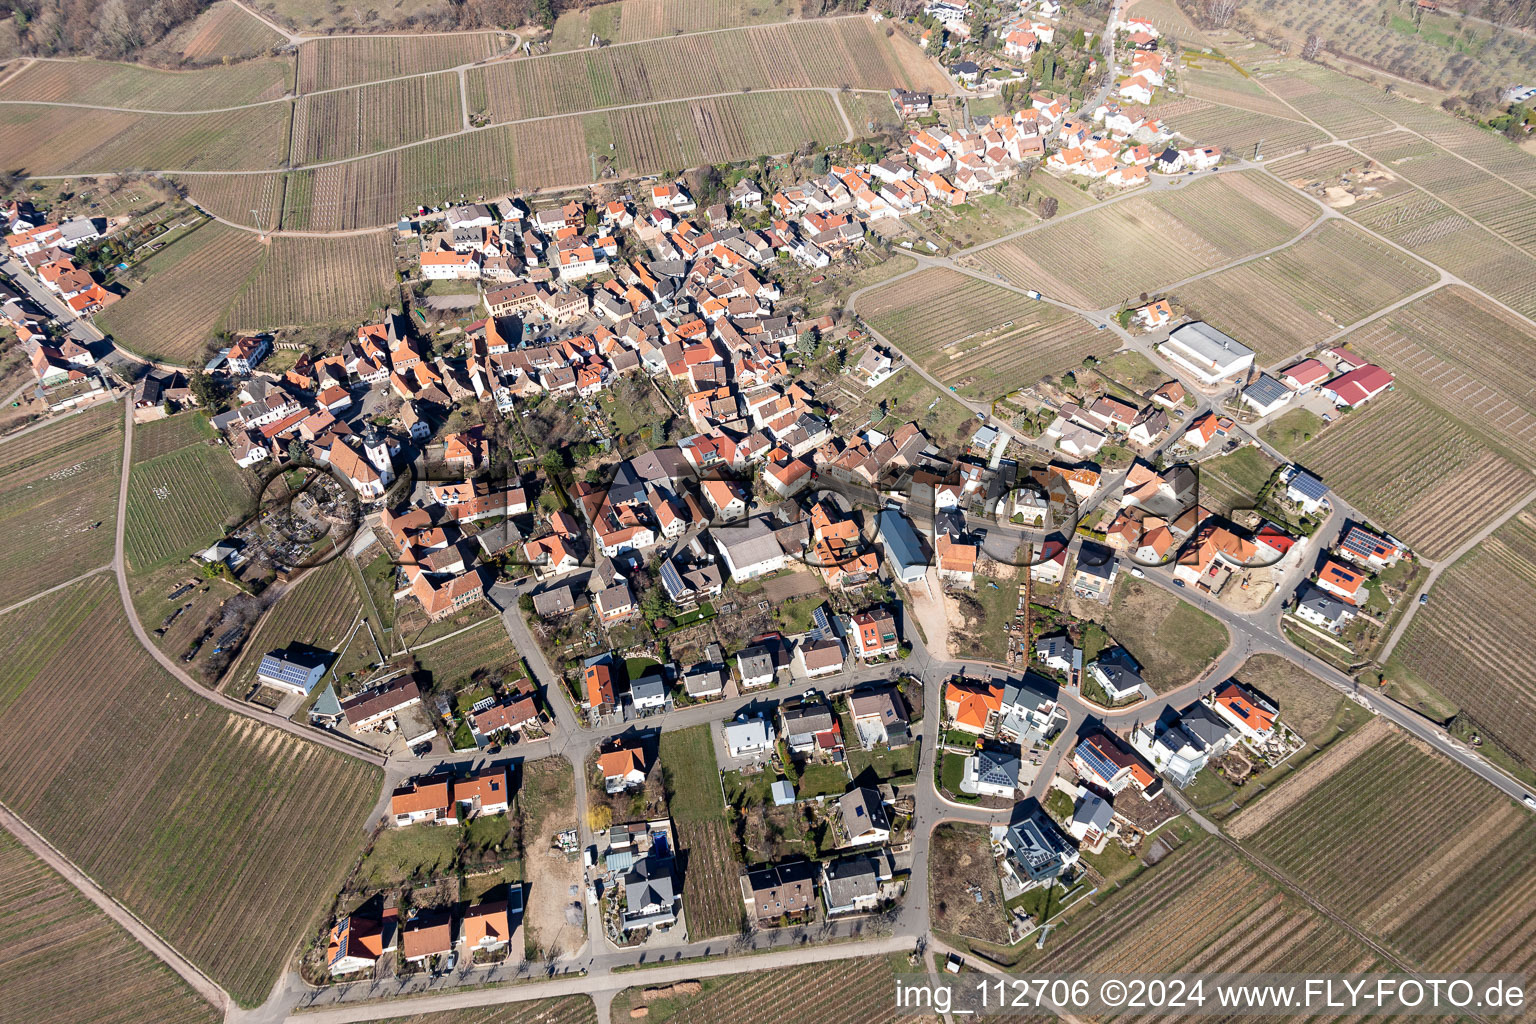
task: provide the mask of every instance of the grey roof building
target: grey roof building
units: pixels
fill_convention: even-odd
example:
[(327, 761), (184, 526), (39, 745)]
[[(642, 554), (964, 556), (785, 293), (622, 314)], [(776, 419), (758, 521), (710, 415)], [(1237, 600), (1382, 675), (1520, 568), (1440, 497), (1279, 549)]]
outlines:
[(670, 857), (645, 856), (636, 860), (624, 878), (626, 906), (622, 922), (625, 931), (671, 924), (677, 920), (676, 907), (677, 895), (673, 875), (673, 864)]
[(258, 667), (258, 679), (265, 684), (305, 695), (310, 694), (326, 672), (326, 660), (321, 656), (308, 652), (288, 649), (268, 653), (263, 656)]
[(910, 521), (900, 512), (894, 509), (881, 510), (878, 516), (878, 532), (885, 549), (888, 562), (894, 575), (904, 583), (914, 583), (924, 578), (928, 568), (928, 559), (921, 541)]
[(1038, 806), (1032, 802), (1027, 816), (1009, 826), (1005, 833), (1004, 842), (1016, 867), (1021, 870), (1029, 881), (1038, 883), (1052, 880), (1078, 859), (1077, 851), (1070, 841)]
[(847, 913), (870, 909), (878, 902), (880, 889), (879, 874), (874, 858), (861, 854), (825, 864), (822, 871), (822, 891), (828, 914)]

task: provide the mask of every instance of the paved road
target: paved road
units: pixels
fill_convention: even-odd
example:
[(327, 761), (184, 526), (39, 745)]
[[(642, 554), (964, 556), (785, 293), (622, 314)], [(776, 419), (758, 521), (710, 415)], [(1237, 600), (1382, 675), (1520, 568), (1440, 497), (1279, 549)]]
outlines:
[(356, 742), (333, 733), (299, 725), (286, 718), (228, 697), (197, 682), (174, 661), (152, 643), (139, 618), (132, 600), (132, 588), (127, 574), (124, 545), (134, 429), (132, 402), (126, 402), (125, 407), (125, 431), (115, 532), (115, 550), (112, 566), (116, 575), (121, 602), (130, 627), (140, 644), (162, 667), (191, 692), (228, 710), (329, 748), (343, 754), (381, 766), (385, 764), (385, 757)]

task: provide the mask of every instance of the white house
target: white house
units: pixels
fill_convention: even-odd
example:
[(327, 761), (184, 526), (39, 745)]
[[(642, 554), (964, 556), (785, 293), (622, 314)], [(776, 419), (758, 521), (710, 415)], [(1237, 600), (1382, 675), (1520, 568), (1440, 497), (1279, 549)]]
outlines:
[(724, 730), (725, 745), (730, 756), (737, 758), (756, 756), (765, 753), (773, 746), (776, 737), (772, 725), (764, 719), (760, 718), (740, 718), (725, 725)]

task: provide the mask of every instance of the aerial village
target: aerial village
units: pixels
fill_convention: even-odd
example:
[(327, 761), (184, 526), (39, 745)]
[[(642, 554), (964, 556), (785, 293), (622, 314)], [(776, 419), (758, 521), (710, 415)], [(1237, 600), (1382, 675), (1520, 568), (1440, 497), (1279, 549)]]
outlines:
[[(1129, 16), (1115, 34), (1124, 74), (1092, 109), (1073, 112), (1064, 96), (1034, 91), (1014, 113), (943, 124), (928, 95), (893, 89), (889, 101), (909, 128), (899, 149), (771, 182), (756, 165), (736, 167), (705, 196), (683, 175), (560, 197), (512, 195), (406, 214), (399, 226), (416, 283), (471, 282), (477, 306), (453, 318), (392, 309), (330, 350), (283, 360), (270, 334), (234, 336), (201, 371), (149, 370), (130, 387), (137, 420), (206, 413), (234, 465), (269, 480), (297, 472), (320, 480), (308, 518), (388, 555), (381, 595), (430, 625), (500, 616), (523, 657), (515, 673), (444, 685), (397, 661), (350, 662), (266, 631), (248, 693), (378, 750), (417, 757), (422, 770), (392, 794), (389, 827), (424, 830), (507, 815), (521, 781), (496, 755), (560, 736), (588, 755), (577, 767), (586, 821), (539, 840), (557, 854), (576, 897), (545, 888), (559, 918), (590, 922), (614, 948), (664, 949), (686, 943), (685, 884), (709, 885), (707, 870), (679, 871), (676, 856), (695, 836), (665, 752), (674, 721), (707, 728), (704, 801), (740, 825), (731, 905), (753, 931), (898, 914), (910, 877), (919, 789), (957, 807), (1018, 807), (984, 852), (1002, 879), (1010, 940), (1030, 934), (1087, 889), (1088, 858), (1151, 841), (1178, 809), (1168, 792), (1210, 771), (1233, 783), (1284, 762), (1301, 744), (1281, 703), (1237, 678), (1172, 681), (1135, 632), (1113, 635), (1104, 623), (1117, 591), (1150, 592), (1154, 574), (1204, 607), (1245, 615), (1282, 589), (1287, 628), (1319, 645), (1354, 643), (1383, 615), (1370, 594), (1414, 557), (1301, 466), (1282, 466), (1254, 508), (1217, 510), (1203, 503), (1201, 466), (1258, 444), (1254, 425), (1297, 406), (1340, 417), (1391, 388), (1393, 375), (1341, 347), (1262, 373), (1251, 348), (1156, 297), (1123, 312), (1129, 338), (1143, 341), (1164, 376), (1142, 388), (1042, 386), (1038, 434), (967, 411), (960, 434), (925, 429), (921, 408), (860, 419), (858, 398), (919, 368), (847, 310), (809, 315), (791, 283), (856, 263), (889, 223), (970, 202), (1029, 172), (1123, 189), (1218, 168), (1224, 153), (1172, 134), (1149, 104), (1178, 74), (1151, 19)], [(403, 907), (389, 891), (337, 910), (318, 974), (343, 981), (370, 977), (388, 953), (401, 973), (523, 961), (524, 896), (516, 883), (485, 897)], [(113, 299), (69, 254), (104, 225), (51, 218), (15, 201), (5, 207), (8, 259), (82, 318)], [(27, 294), (8, 293), (2, 319), (29, 346), (41, 396), (58, 412), (120, 387), (91, 350)], [(252, 520), (198, 557), (259, 589), (300, 571), (293, 535)], [(1055, 4), (1045, 0), (998, 27), (1008, 59), (1023, 67), (1055, 39)], [(964, 54), (972, 14), (965, 2), (935, 0), (923, 45)], [(1142, 706), (1160, 710), (1131, 729), (1081, 727), (1085, 717)], [(990, 71), (967, 58), (948, 68), (960, 85), (983, 87)], [(937, 749), (933, 778), (918, 778), (918, 749)], [(838, 371), (809, 372), (836, 351)]]

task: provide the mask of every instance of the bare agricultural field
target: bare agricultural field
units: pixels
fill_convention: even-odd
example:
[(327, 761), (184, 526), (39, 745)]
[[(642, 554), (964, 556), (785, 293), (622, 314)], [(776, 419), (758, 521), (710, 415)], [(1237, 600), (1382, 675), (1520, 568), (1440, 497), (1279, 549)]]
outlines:
[(203, 174), (174, 177), (173, 181), (185, 188), (189, 199), (201, 209), (233, 223), (272, 231), (279, 227), (283, 201), (284, 176), (281, 171), (268, 174), (235, 175), (227, 174)]
[(1433, 292), (1348, 335), (1346, 341), (1393, 372), (1402, 386), (1457, 420), (1475, 426), (1483, 440), (1528, 468), (1536, 466), (1536, 371), (1536, 330), (1530, 323), (1486, 302), (1464, 288), (1453, 286)]
[(977, 252), (975, 259), (1016, 285), (1037, 290), (1081, 307), (1102, 308), (1281, 244), (1294, 237), (1316, 219), (1315, 206), (1268, 177), (1249, 173), (1226, 173), (1199, 178), (1175, 191), (1144, 195), (1086, 212)]
[(1440, 279), (1437, 271), (1344, 222), (1331, 220), (1291, 247), (1180, 287), (1177, 296), (1192, 316), (1205, 320), (1256, 350), (1259, 364), (1268, 364), (1310, 348), (1343, 328)]
[(242, 516), (251, 505), (255, 489), (255, 476), (235, 464), (225, 448), (193, 444), (133, 466), (130, 474), (124, 552), (132, 571), (144, 572), (201, 549), (219, 539), (225, 525)]
[(590, 996), (580, 995), (444, 1011), (375, 1019), (364, 1024), (597, 1024), (595, 1007)]
[(792, 92), (745, 94), (560, 117), (499, 126), (385, 154), (289, 174), (283, 216), (284, 228), (325, 231), (388, 226), (417, 205), (495, 197), (516, 188), (535, 190), (584, 184), (593, 179), (593, 153), (624, 175), (654, 173), (707, 163), (732, 162), (793, 151), (809, 140), (836, 142), (847, 134), (834, 97), (819, 89)]
[(1237, 157), (1253, 158), (1257, 150), (1263, 157), (1283, 155), (1328, 141), (1327, 135), (1312, 125), (1296, 118), (1194, 101), (1167, 110), (1164, 116), (1172, 128), (1195, 144), (1215, 146)]
[(278, 102), (209, 113), (161, 114), (66, 108), (31, 103), (0, 106), (0, 150), (10, 156), (10, 165), (32, 174), (96, 174), (127, 171), (258, 170), (278, 167), (286, 153), (290, 104)]
[[(283, 213), (283, 228), (329, 231), (392, 225), (400, 215), (420, 205), (438, 205), (463, 196), (471, 200), (508, 193), (518, 181), (514, 167), (520, 158), (514, 137), (515, 127), (498, 127), (393, 152), (289, 174)], [(545, 122), (545, 131), (559, 132), (557, 122)]]
[(508, 636), (499, 618), (491, 618), (483, 624), (458, 636), (416, 649), (413, 653), (424, 671), (433, 675), (435, 685), (456, 686), (482, 671), (510, 679), (515, 679), (524, 675), (521, 666), (522, 655)]
[(1362, 944), (1349, 932), (1281, 893), (1265, 875), (1216, 840), (1197, 836), (1125, 885), (1075, 905), (1064, 914), (1043, 953), (1027, 942), (1016, 968), (1057, 972), (1209, 972), (1253, 970), (1256, 962), (1273, 971), (1361, 971), (1378, 965)]
[[(833, 96), (819, 90), (784, 93), (757, 93), (617, 110), (608, 114), (616, 152), (613, 159), (621, 174), (642, 174), (704, 163), (722, 163), (793, 151), (808, 141), (825, 142), (840, 141), (847, 132)], [(525, 187), (533, 183), (520, 179)]]
[(110, 1024), (214, 1024), (221, 1015), (110, 918), (9, 834), (0, 831), (0, 978), (0, 994), (9, 1016), (36, 1024), (56, 1024), (87, 1020)]
[(802, 966), (707, 978), (681, 991), (671, 986), (626, 989), (614, 999), (614, 1020), (640, 1007), (649, 1008), (645, 1018), (652, 1024), (727, 1024), (731, 1022), (782, 1019), (791, 1004), (793, 1019), (801, 1024), (884, 1024), (894, 1019), (910, 1020), (913, 1024), (936, 1024), (938, 1017), (898, 1016), (893, 1005), (896, 974), (912, 970), (904, 956), (876, 957), (830, 959)]
[(1256, 81), (1241, 74), (1223, 62), (1202, 62), (1198, 55), (1191, 55), (1185, 58), (1186, 65), (1181, 72), (1181, 81), (1185, 95), (1205, 103), (1236, 107), (1272, 116), (1293, 118), (1295, 113)]
[(225, 57), (239, 59), (254, 56), (286, 42), (282, 36), (234, 3), (223, 0), (213, 4), (189, 24), (173, 32), (170, 38), (155, 48), (174, 54), (186, 62), (195, 64), (220, 60)]
[(232, 329), (265, 330), (280, 326), (359, 321), (390, 303), (394, 291), (393, 252), (389, 238), (382, 233), (331, 238), (303, 238), (279, 236), (273, 238), (240, 295), (229, 309), (226, 324)]
[(300, 46), (298, 60), (298, 93), (304, 93), (439, 71), (484, 60), (497, 54), (511, 42), (511, 36), (498, 32), (435, 35), (335, 36), (307, 41)]
[[(0, 799), (247, 1007), (263, 1001), (292, 949), (363, 844), (363, 820), (377, 799), (383, 775), (377, 768), (220, 709), (168, 677), (144, 652), (127, 628), (114, 581), (105, 574), (35, 602), (50, 615), (39, 628), (36, 614), (0, 617), (0, 643), (6, 650), (29, 649), (29, 659), (0, 665), (0, 691), (14, 694), (0, 717)], [(91, 707), (112, 707), (111, 716), (80, 713)], [(54, 628), (67, 618), (74, 629)]]
[(1334, 182), (1344, 173), (1353, 168), (1364, 166), (1367, 161), (1354, 151), (1341, 145), (1330, 144), (1316, 147), (1307, 152), (1293, 155), (1267, 163), (1268, 170), (1296, 187), (1304, 187), (1314, 182)]
[(1231, 641), (1228, 631), (1214, 618), (1160, 588), (1124, 577), (1115, 589), (1105, 624), (1111, 634), (1124, 645), (1142, 666), (1144, 678), (1155, 691), (1164, 692), (1194, 680), (1214, 662)]
[(1264, 75), (1259, 78), (1266, 89), (1295, 109), (1286, 113), (1293, 117), (1297, 111), (1340, 138), (1358, 138), (1374, 132), (1389, 130), (1392, 126), (1389, 120), (1359, 101), (1356, 97), (1362, 90), (1357, 82), (1351, 92), (1324, 88), (1298, 73), (1287, 70)]
[[(220, 108), (280, 99), (287, 93), (293, 74), (292, 60), (287, 58), (250, 61), (203, 70), (163, 71), (138, 65), (86, 59), (36, 61), (0, 86), (0, 100), (110, 107), (149, 111), (193, 111)], [(68, 110), (58, 112), (67, 117)]]
[(1326, 483), (1417, 550), (1432, 558), (1445, 555), (1474, 532), (1478, 525), (1507, 508), (1532, 487), (1532, 476), (1497, 453), (1479, 435), (1403, 389), (1383, 394), (1324, 428), (1296, 451), (1296, 460), (1320, 476)]
[(632, 42), (658, 38), (685, 32), (707, 31), (789, 20), (800, 15), (800, 0), (671, 0), (627, 0), (622, 5), (622, 15), (618, 24), (617, 42)]
[(97, 322), (119, 342), (137, 354), (179, 363), (195, 363), (202, 355), (206, 343), (266, 250), (253, 235), (209, 222), (188, 235), (183, 235), (133, 269), (133, 274), (146, 280), (126, 296), (98, 315)]
[[(1419, 608), (1394, 652), (1385, 674), (1397, 689), (1409, 684), (1404, 699), (1417, 704), (1410, 694), (1417, 686), (1426, 686), (1451, 704), (1460, 725), (1493, 741), (1529, 770), (1536, 768), (1536, 688), (1529, 673), (1520, 668), (1536, 605), (1536, 518), (1529, 507), (1439, 576), (1429, 605)], [(1426, 709), (1438, 719), (1442, 714)]]
[(1414, 188), (1366, 205), (1351, 207), (1348, 215), (1362, 226), (1374, 230), (1426, 260), (1484, 290), (1526, 316), (1536, 315), (1536, 259), (1423, 191)]
[(295, 104), (290, 161), (296, 165), (350, 158), (459, 131), (463, 126), (457, 74), (443, 73), (303, 96)]
[(1171, 36), (1185, 46), (1206, 47), (1210, 42), (1185, 13), (1176, 0), (1135, 0), (1133, 13), (1137, 16), (1150, 17), (1164, 36)]
[(132, 460), (133, 466), (173, 452), (189, 445), (204, 443), (217, 435), (205, 413), (195, 411), (141, 424), (135, 427)]
[(1279, 710), (1281, 720), (1308, 742), (1316, 743), (1327, 731), (1345, 698), (1343, 694), (1285, 658), (1276, 655), (1262, 654), (1248, 658), (1234, 676), (1271, 699)]
[(1529, 255), (1536, 255), (1536, 196), (1517, 187), (1421, 137), (1401, 130), (1357, 142), (1356, 147), (1378, 160), (1394, 173), (1426, 191), (1464, 215), (1485, 226)]
[(122, 441), (122, 409), (110, 402), (0, 444), (0, 529), (9, 540), (0, 548), (0, 608), (53, 586), (112, 560)]
[[(1536, 896), (1536, 825), (1522, 809), (1463, 768), (1395, 732), (1372, 745), (1249, 838), (1251, 846), (1315, 896), (1428, 969), (1522, 971), (1536, 959), (1536, 947), (1530, 940)], [(1401, 870), (1382, 872), (1371, 853), (1390, 846)], [(1302, 783), (1305, 770), (1286, 786)]]
[(917, 49), (903, 39), (885, 37), (867, 18), (806, 21), (658, 40), (642, 44), (553, 54), (494, 64), (467, 74), (470, 107), (483, 110), (495, 123), (617, 106), (771, 89), (841, 88), (876, 89), (932, 84), (936, 71)]
[(1119, 341), (1076, 314), (950, 269), (932, 269), (899, 281), (860, 299), (859, 313), (908, 356), (944, 382), (971, 398), (992, 399), (1080, 365), (1086, 356), (1106, 356)]
[[(1009, 922), (996, 861), (991, 848), (987, 826), (952, 822), (939, 825), (932, 833), (928, 885), (934, 928), (995, 944), (1007, 944)], [(978, 888), (982, 898), (978, 901), (973, 894)]]

